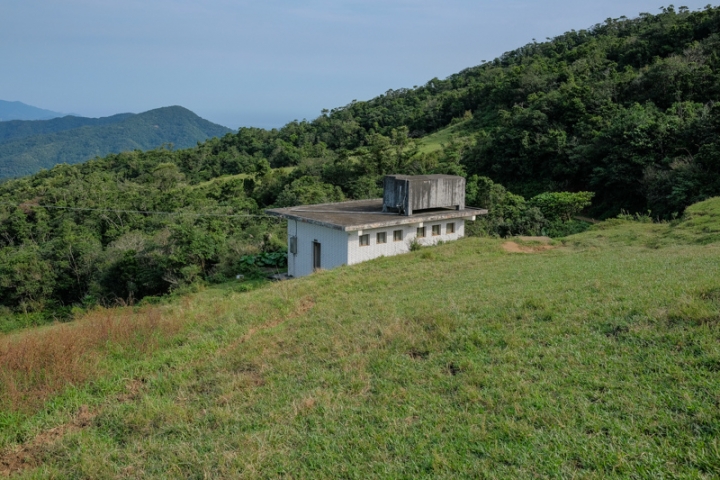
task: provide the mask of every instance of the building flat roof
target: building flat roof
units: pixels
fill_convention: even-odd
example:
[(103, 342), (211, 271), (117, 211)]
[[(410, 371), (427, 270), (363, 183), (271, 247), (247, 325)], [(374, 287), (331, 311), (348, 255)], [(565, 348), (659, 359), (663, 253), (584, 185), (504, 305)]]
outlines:
[(291, 207), (266, 210), (266, 213), (290, 219), (305, 222), (343, 231), (353, 231), (419, 223), (460, 218), (467, 218), (487, 214), (487, 210), (468, 207), (459, 211), (453, 208), (440, 208), (421, 211), (410, 216), (406, 216), (391, 212), (382, 212), (383, 199), (371, 199), (343, 202)]
[(398, 174), (396, 175), (386, 175), (386, 177), (390, 177), (398, 179), (408, 180), (415, 181), (424, 181), (440, 179), (453, 179), (464, 178), (456, 175), (438, 174), (416, 175), (404, 175)]

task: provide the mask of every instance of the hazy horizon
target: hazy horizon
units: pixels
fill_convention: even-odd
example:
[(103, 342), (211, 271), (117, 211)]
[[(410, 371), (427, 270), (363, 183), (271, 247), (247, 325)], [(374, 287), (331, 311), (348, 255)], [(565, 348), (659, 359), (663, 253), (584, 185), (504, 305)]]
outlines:
[[(328, 1), (316, 0), (299, 3), (281, 0), (259, 3), (247, 1), (213, 0), (199, 4), (185, 0), (160, 0), (150, 3), (137, 0), (99, 2), (68, 0), (60, 4), (46, 0), (8, 0), (0, 6), (0, 57), (8, 68), (0, 72), (0, 99), (21, 102), (44, 109), (97, 118), (125, 112), (139, 113), (164, 106), (181, 105), (208, 120), (235, 129), (241, 126), (279, 127), (295, 119), (315, 119), (323, 109), (343, 106), (354, 100), (367, 100), (392, 89), (420, 86), (435, 77), (442, 78), (534, 41), (556, 36), (568, 31), (588, 28), (609, 18), (635, 17), (641, 12), (657, 13), (662, 4), (646, 0), (610, 0), (605, 2), (512, 0), (501, 4), (487, 1), (453, 0)], [(692, 10), (704, 7), (706, 2), (683, 2)]]

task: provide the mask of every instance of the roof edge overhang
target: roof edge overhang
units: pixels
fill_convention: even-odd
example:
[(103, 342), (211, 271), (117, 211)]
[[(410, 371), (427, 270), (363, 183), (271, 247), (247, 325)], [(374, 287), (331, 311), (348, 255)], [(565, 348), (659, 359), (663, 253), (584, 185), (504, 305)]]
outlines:
[[(299, 221), (332, 229), (348, 232), (386, 227), (417, 224), (427, 222), (456, 219), (464, 219), (488, 214), (488, 210), (470, 207), (460, 210), (450, 210), (421, 213), (409, 216), (394, 214), (396, 213), (383, 213), (389, 218), (384, 221), (363, 222), (351, 225), (342, 225), (335, 223), (324, 221), (303, 216), (300, 212), (294, 213), (293, 208), (297, 209), (310, 206), (299, 206), (286, 209), (267, 209), (266, 213), (291, 220)], [(316, 208), (325, 205), (338, 205), (331, 203), (329, 204), (312, 205)]]

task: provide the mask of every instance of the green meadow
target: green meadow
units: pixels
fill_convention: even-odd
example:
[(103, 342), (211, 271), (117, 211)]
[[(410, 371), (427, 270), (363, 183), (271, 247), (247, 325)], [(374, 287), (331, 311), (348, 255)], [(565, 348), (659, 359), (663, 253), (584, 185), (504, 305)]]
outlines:
[(445, 147), (449, 145), (455, 140), (461, 141), (466, 140), (474, 134), (473, 126), (470, 120), (463, 120), (424, 137), (418, 141), (418, 152), (425, 153), (440, 152)]
[(658, 224), (641, 217), (609, 220), (583, 233), (546, 244), (528, 239), (473, 238), (274, 284), (228, 283), (150, 305), (89, 312), (74, 321), (0, 336), (0, 472), (24, 478), (718, 478), (720, 472), (720, 198), (692, 206), (682, 220)]

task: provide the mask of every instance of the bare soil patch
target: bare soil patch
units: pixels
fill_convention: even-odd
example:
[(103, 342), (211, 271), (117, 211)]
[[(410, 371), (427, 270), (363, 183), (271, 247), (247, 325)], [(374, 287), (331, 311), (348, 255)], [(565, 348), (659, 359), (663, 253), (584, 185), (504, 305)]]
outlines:
[(556, 248), (548, 243), (551, 239), (548, 237), (518, 237), (518, 239), (523, 241), (542, 242), (529, 245), (522, 244), (512, 241), (510, 241), (503, 243), (502, 247), (506, 252), (513, 253), (538, 253)]
[(538, 242), (546, 244), (548, 244), (553, 240), (549, 237), (545, 236), (518, 236), (517, 239), (523, 242)]
[[(30, 441), (24, 444), (13, 447), (0, 452), (0, 476), (8, 477), (22, 470), (40, 465), (39, 459), (46, 447), (61, 439), (66, 435), (90, 426), (95, 418), (100, 412), (91, 410), (87, 405), (82, 405), (71, 421), (40, 433)], [(137, 399), (141, 395), (144, 385), (144, 380), (132, 379), (126, 386), (126, 392), (117, 397), (118, 402), (122, 403)]]
[(9, 476), (24, 469), (33, 467), (38, 465), (38, 458), (46, 446), (51, 445), (69, 433), (79, 430), (90, 425), (97, 413), (90, 410), (87, 405), (82, 405), (74, 419), (70, 422), (40, 433), (31, 441), (0, 453), (0, 476)]

